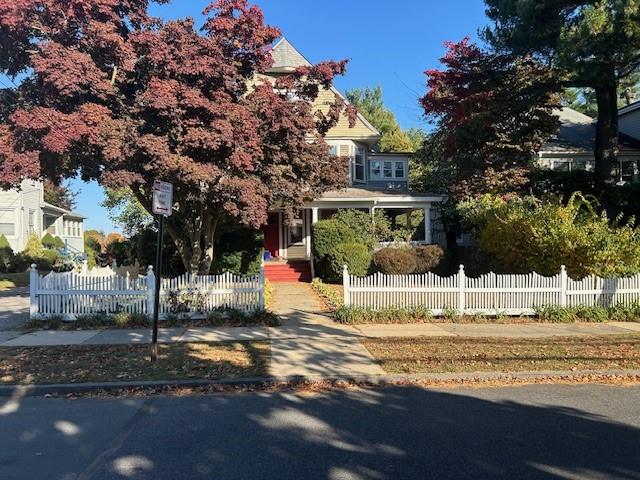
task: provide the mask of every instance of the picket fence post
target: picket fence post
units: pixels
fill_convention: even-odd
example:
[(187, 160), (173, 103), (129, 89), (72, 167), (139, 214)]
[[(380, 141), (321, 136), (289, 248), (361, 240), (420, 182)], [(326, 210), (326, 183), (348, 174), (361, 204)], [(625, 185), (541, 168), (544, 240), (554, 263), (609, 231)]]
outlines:
[(146, 285), (147, 289), (146, 293), (147, 309), (147, 315), (150, 319), (153, 317), (154, 309), (155, 282), (155, 276), (153, 266), (149, 265), (148, 268), (146, 278)]
[(561, 293), (560, 298), (560, 307), (566, 307), (568, 302), (567, 293), (568, 280), (566, 268), (563, 264), (560, 270)]
[(31, 264), (30, 273), (29, 291), (30, 293), (30, 319), (35, 319), (38, 314), (38, 304), (37, 293), (39, 280), (39, 276), (36, 264)]
[(259, 310), (265, 310), (265, 269), (264, 260), (262, 260), (259, 272), (258, 282), (259, 294)]
[(350, 281), (348, 267), (346, 264), (343, 267), (343, 288), (344, 304), (347, 308), (351, 304), (350, 297)]
[(462, 264), (459, 266), (458, 277), (458, 311), (460, 315), (464, 315), (466, 307), (465, 302), (465, 290), (466, 278), (464, 268)]

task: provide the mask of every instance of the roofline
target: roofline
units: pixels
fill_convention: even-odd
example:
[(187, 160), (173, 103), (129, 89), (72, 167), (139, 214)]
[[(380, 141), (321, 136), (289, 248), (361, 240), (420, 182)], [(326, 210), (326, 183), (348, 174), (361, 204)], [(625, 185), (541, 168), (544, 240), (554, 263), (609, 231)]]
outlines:
[(626, 106), (619, 109), (618, 110), (618, 116), (623, 115), (631, 112), (639, 108), (640, 108), (640, 100), (637, 101), (632, 103)]
[(365, 202), (373, 202), (374, 204), (385, 203), (407, 202), (411, 203), (440, 202), (446, 199), (446, 195), (428, 194), (422, 196), (409, 194), (407, 195), (390, 195), (386, 196), (380, 195), (373, 195), (369, 197), (320, 197), (307, 203), (308, 205), (312, 205), (316, 203), (321, 203), (325, 202), (334, 203)]
[[(378, 137), (382, 138), (382, 133), (369, 122), (362, 114), (358, 109), (357, 115), (358, 119), (359, 119)], [(349, 105), (353, 104), (332, 84), (330, 87), (330, 89)]]
[(371, 157), (376, 156), (411, 156), (416, 154), (416, 152), (370, 152), (370, 154), (369, 154)]
[(70, 211), (61, 207), (51, 204), (47, 202), (43, 202), (41, 206), (43, 207), (41, 208), (47, 208), (56, 211), (60, 213), (65, 214), (71, 213)]
[(76, 218), (83, 219), (87, 219), (88, 217), (79, 213), (75, 212), (69, 212), (63, 215), (63, 216)]

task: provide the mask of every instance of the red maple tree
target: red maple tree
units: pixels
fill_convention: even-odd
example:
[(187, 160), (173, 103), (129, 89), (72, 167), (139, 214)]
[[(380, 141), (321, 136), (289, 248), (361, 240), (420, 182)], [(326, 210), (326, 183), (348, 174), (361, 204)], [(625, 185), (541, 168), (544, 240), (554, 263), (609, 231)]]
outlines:
[(79, 174), (86, 180), (95, 179), (107, 187), (129, 187), (147, 209), (153, 180), (162, 179), (174, 183), (174, 214), (167, 220), (167, 230), (175, 242), (188, 272), (208, 273), (213, 257), (213, 242), (217, 227), (229, 216), (256, 228), (266, 221), (268, 207), (279, 206), (290, 219), (303, 202), (344, 184), (346, 162), (332, 155), (322, 137), (346, 110), (353, 122), (354, 111), (337, 98), (324, 114), (312, 106), (320, 90), (345, 70), (346, 62), (327, 62), (303, 68), (275, 80), (265, 75), (272, 64), (270, 46), (279, 35), (278, 29), (265, 24), (261, 10), (243, 0), (217, 0), (204, 10), (206, 21), (199, 32), (191, 19), (163, 22), (147, 14), (148, 0), (0, 0), (0, 70), (19, 82), (4, 89), (5, 106), (0, 109), (0, 177), (2, 186), (15, 186), (23, 177), (61, 179)]
[(421, 100), (426, 118), (435, 124), (436, 134), (430, 137), (442, 143), (437, 150), (442, 154), (436, 169), (447, 174), (445, 182), (454, 198), (461, 199), (484, 193), (504, 194), (519, 191), (527, 184), (529, 171), (534, 165), (535, 155), (546, 140), (558, 130), (558, 119), (552, 114), (559, 98), (553, 93), (556, 83), (551, 70), (530, 58), (486, 52), (466, 38), (457, 43), (445, 42), (447, 52), (440, 60), (444, 68), (426, 71), (428, 92)]

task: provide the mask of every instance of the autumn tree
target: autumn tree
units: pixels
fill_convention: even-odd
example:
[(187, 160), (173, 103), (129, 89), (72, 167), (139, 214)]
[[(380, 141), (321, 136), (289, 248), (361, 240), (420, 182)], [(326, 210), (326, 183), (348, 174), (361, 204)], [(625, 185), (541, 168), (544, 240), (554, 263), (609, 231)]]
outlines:
[(346, 92), (347, 98), (374, 127), (379, 130), (382, 136), (377, 147), (382, 152), (413, 152), (420, 148), (423, 138), (422, 132), (418, 129), (403, 130), (397, 120), (394, 113), (384, 105), (382, 89), (379, 85), (373, 88), (355, 89)]
[(261, 10), (243, 0), (218, 0), (205, 9), (203, 29), (197, 31), (192, 19), (162, 22), (147, 15), (147, 0), (26, 0), (0, 4), (0, 70), (18, 83), (1, 93), (9, 101), (0, 113), (0, 176), (3, 186), (15, 185), (24, 177), (61, 178), (80, 174), (84, 180), (95, 179), (108, 188), (128, 187), (143, 206), (149, 211), (152, 182), (159, 178), (174, 183), (174, 213), (165, 224), (188, 272), (208, 273), (213, 256), (213, 241), (217, 228), (227, 217), (256, 228), (266, 221), (268, 207), (279, 206), (289, 220), (303, 202), (344, 184), (346, 162), (331, 155), (323, 136), (346, 110), (353, 122), (354, 112), (339, 98), (320, 113), (312, 105), (321, 88), (329, 88), (334, 76), (343, 73), (347, 63), (330, 61), (303, 68), (271, 82), (265, 74), (272, 63), (270, 47), (280, 31), (265, 24)]
[(498, 51), (524, 56), (533, 55), (537, 60), (554, 69), (562, 87), (588, 88), (593, 90), (597, 107), (597, 117), (595, 151), (596, 171), (601, 178), (611, 181), (618, 165), (618, 87), (627, 77), (636, 73), (640, 64), (640, 3), (636, 0), (579, 0), (569, 1), (547, 0), (486, 0), (488, 17), (495, 23), (484, 31), (485, 38)]
[(458, 200), (484, 193), (504, 194), (519, 191), (528, 183), (528, 173), (533, 164), (534, 155), (546, 139), (558, 129), (558, 119), (551, 113), (558, 100), (548, 87), (554, 83), (551, 72), (532, 58), (489, 53), (465, 39), (457, 43), (446, 43), (447, 51), (441, 61), (443, 68), (426, 71), (428, 91), (421, 101), (427, 119), (434, 124), (436, 131), (430, 135), (425, 147), (431, 154), (423, 157), (431, 163), (426, 170), (448, 188), (450, 194)]

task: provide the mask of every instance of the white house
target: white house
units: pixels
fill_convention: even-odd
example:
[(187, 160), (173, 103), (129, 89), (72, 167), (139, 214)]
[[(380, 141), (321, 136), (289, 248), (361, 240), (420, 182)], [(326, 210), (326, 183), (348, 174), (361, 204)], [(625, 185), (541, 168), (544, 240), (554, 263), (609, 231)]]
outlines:
[(19, 189), (5, 190), (0, 190), (0, 233), (6, 237), (12, 248), (16, 252), (24, 250), (31, 232), (35, 232), (38, 236), (43, 237), (47, 232), (62, 239), (71, 253), (77, 253), (84, 252), (84, 228), (83, 224), (85, 216), (44, 202), (44, 191), (42, 182), (30, 180), (23, 180)]

